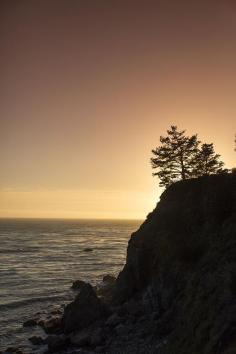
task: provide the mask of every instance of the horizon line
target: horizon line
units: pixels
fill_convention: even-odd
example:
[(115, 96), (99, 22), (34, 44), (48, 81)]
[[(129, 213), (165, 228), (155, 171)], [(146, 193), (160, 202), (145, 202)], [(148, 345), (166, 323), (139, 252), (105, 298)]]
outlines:
[(97, 221), (142, 221), (146, 219), (139, 218), (135, 219), (137, 218), (85, 218), (61, 217), (13, 217), (15, 216), (1, 217), (0, 215), (0, 220), (69, 220), (92, 221), (90, 220)]

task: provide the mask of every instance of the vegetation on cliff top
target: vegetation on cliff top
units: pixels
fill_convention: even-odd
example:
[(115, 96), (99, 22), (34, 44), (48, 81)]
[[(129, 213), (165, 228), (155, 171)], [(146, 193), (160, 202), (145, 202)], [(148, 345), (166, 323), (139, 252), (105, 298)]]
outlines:
[(190, 136), (185, 136), (185, 130), (178, 131), (177, 126), (171, 126), (171, 130), (167, 130), (167, 137), (160, 136), (161, 145), (152, 150), (154, 157), (151, 158), (151, 164), (153, 169), (159, 169), (153, 175), (158, 177), (160, 181), (159, 185), (167, 187), (174, 182), (180, 179), (184, 180), (190, 178), (195, 178), (204, 175), (208, 175), (226, 172), (228, 171), (223, 168), (224, 164), (220, 159), (220, 155), (215, 153), (213, 143), (208, 144), (204, 143), (200, 146), (201, 143), (198, 139), (197, 134)]

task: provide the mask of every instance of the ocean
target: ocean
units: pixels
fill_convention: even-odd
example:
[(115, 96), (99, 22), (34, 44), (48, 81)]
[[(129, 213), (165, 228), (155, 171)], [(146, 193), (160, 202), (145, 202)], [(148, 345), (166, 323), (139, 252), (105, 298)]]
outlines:
[(73, 281), (79, 279), (95, 284), (101, 281), (103, 276), (107, 274), (117, 275), (125, 263), (127, 244), (131, 234), (139, 227), (142, 221), (132, 221), (62, 220), (0, 219), (0, 351), (13, 346), (19, 348), (25, 353), (40, 353), (39, 348), (30, 344), (28, 338), (34, 335), (45, 335), (39, 327), (27, 328), (22, 326), (23, 322), (34, 317), (36, 313), (46, 314), (56, 309), (60, 306), (67, 303), (73, 299), (75, 294), (71, 287)]

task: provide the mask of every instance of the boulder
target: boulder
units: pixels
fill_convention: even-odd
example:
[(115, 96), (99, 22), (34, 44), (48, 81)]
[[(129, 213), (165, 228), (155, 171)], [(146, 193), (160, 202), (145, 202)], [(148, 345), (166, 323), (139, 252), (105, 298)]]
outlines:
[(85, 287), (87, 283), (81, 280), (77, 280), (73, 282), (71, 288), (75, 290), (81, 290), (81, 289), (84, 285)]
[(68, 344), (68, 339), (63, 335), (51, 335), (47, 337), (46, 341), (48, 345), (49, 352), (53, 352), (56, 353), (61, 350), (65, 348)]
[(105, 275), (103, 278), (103, 279), (102, 283), (97, 285), (96, 290), (97, 295), (105, 302), (110, 304), (113, 296), (113, 292), (116, 280), (116, 279), (114, 276), (110, 275)]
[(45, 344), (45, 341), (42, 337), (38, 336), (33, 336), (28, 339), (33, 345), (41, 345)]
[(75, 346), (82, 347), (90, 347), (94, 348), (104, 343), (104, 336), (102, 327), (100, 327), (101, 323), (102, 322), (97, 322), (93, 324), (93, 325), (78, 332), (71, 333), (69, 336), (70, 340), (70, 343)]
[(32, 327), (37, 325), (37, 320), (33, 319), (28, 319), (30, 320), (26, 320), (23, 324), (23, 327)]
[(53, 317), (46, 320), (43, 320), (39, 321), (39, 325), (44, 329), (45, 333), (50, 334), (58, 334), (62, 333), (62, 318), (60, 317)]
[(70, 336), (70, 343), (73, 345), (80, 347), (85, 347), (89, 346), (91, 342), (90, 333), (89, 331), (85, 329), (85, 330), (76, 333), (72, 333)]
[(16, 347), (8, 347), (4, 353), (5, 354), (11, 353), (18, 354), (24, 354), (23, 351)]
[(56, 308), (50, 311), (50, 315), (54, 315), (52, 316), (58, 315), (62, 315), (63, 311), (62, 307), (60, 308)]
[(109, 312), (108, 307), (97, 297), (96, 293), (91, 285), (87, 283), (87, 284), (83, 286), (73, 302), (67, 305), (64, 310), (63, 320), (62, 318), (63, 328), (65, 333), (69, 333), (73, 331), (78, 331), (87, 327), (93, 323), (97, 320), (102, 318), (108, 316)]
[(115, 277), (111, 275), (108, 274), (104, 276), (103, 279), (103, 283), (105, 283), (114, 284), (116, 280), (116, 277)]

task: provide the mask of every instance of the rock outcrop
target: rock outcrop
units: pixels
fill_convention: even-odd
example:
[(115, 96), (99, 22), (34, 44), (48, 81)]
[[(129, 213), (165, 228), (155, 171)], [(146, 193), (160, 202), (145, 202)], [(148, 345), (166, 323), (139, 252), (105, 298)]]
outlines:
[(109, 311), (106, 305), (98, 298), (96, 293), (92, 286), (88, 283), (84, 283), (74, 301), (65, 307), (64, 314), (62, 320), (63, 329), (66, 334), (71, 332), (80, 330), (85, 328), (96, 321), (104, 317), (108, 316)]
[(118, 277), (113, 300), (115, 304), (122, 304), (134, 299), (145, 312), (156, 316), (156, 321), (151, 330), (156, 340), (166, 338), (165, 343), (157, 353), (180, 354), (215, 354), (222, 353), (227, 354), (236, 352), (236, 203), (236, 174), (224, 174), (183, 181), (173, 184), (162, 194), (161, 199), (156, 208), (148, 217), (138, 231), (133, 234), (129, 242), (125, 267)]
[[(89, 284), (82, 281), (74, 282), (73, 287), (78, 293), (74, 301), (66, 306), (62, 317), (56, 312), (57, 317), (41, 322), (46, 332), (52, 334), (45, 341), (48, 345), (49, 352), (58, 352), (64, 348), (79, 349), (81, 353), (164, 354), (236, 354), (236, 348), (236, 173), (198, 178), (175, 183), (162, 194), (160, 201), (155, 209), (141, 226), (131, 237), (128, 247), (126, 264), (116, 280), (110, 276), (105, 276), (101, 285), (94, 288)], [(25, 325), (35, 325), (30, 320)]]

